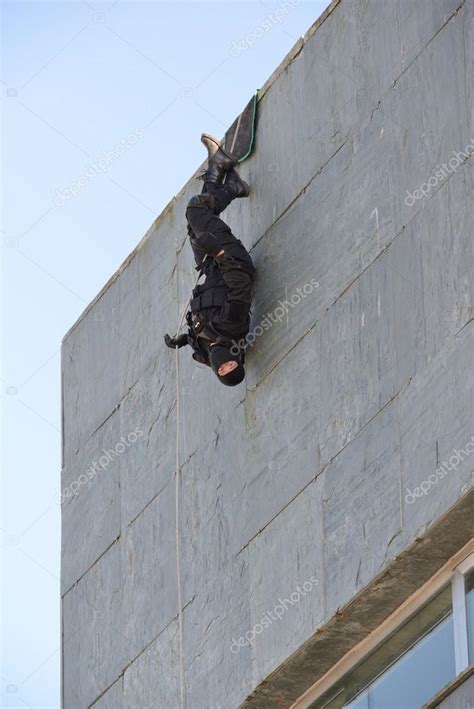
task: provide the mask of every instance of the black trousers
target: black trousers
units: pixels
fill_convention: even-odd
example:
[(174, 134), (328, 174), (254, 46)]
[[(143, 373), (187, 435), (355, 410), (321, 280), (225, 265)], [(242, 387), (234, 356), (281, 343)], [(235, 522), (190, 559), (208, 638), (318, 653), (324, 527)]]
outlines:
[[(217, 259), (206, 262), (206, 282), (208, 278), (217, 285), (221, 282), (225, 286), (226, 304), (219, 313), (213, 313), (212, 321), (218, 331), (230, 336), (245, 334), (248, 326), (248, 315), (251, 302), (251, 288), (255, 270), (251, 257), (241, 241), (234, 236), (230, 228), (218, 215), (233, 200), (224, 186), (205, 182), (203, 192), (211, 193), (214, 197), (215, 211), (203, 206), (188, 206), (186, 212), (188, 230), (197, 266), (201, 265), (206, 256), (195, 243), (195, 238), (204, 232), (210, 232), (219, 242), (225, 254)], [(205, 313), (203, 319), (207, 319), (210, 314)]]
[[(188, 226), (188, 232), (197, 265), (201, 264), (206, 255), (193, 243), (196, 236), (204, 232), (210, 232), (221, 244), (227, 255), (239, 261), (243, 270), (253, 277), (255, 270), (250, 255), (240, 240), (233, 235), (229, 226), (217, 216), (231, 203), (232, 198), (228, 191), (221, 185), (205, 181), (202, 192), (213, 194), (215, 207), (214, 212), (206, 207), (187, 206), (186, 215)], [(250, 302), (250, 294), (242, 300)]]

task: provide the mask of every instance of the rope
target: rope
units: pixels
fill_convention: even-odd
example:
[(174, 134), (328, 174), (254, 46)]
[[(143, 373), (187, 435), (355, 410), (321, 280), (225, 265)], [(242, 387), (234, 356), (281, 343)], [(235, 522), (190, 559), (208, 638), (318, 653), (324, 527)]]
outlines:
[(180, 703), (181, 709), (185, 709), (186, 703), (185, 675), (184, 668), (183, 639), (182, 602), (180, 563), (180, 507), (179, 503), (180, 481), (180, 458), (179, 453), (180, 431), (180, 397), (179, 374), (179, 348), (175, 347), (176, 376), (176, 412), (177, 422), (176, 445), (176, 468), (175, 483), (176, 487), (175, 494), (176, 546), (177, 589), (178, 591), (178, 620), (179, 642), (180, 678)]
[[(179, 356), (179, 348), (175, 346), (176, 388), (176, 461), (175, 484), (175, 529), (177, 584), (178, 608), (179, 659), (180, 665), (180, 705), (181, 709), (185, 709), (186, 703), (186, 692), (183, 641), (182, 598), (181, 573), (180, 530), (180, 485), (181, 481), (180, 468), (180, 379)], [(180, 317), (175, 337), (177, 337), (183, 323), (185, 315), (191, 299), (188, 299)], [(195, 287), (202, 273), (199, 273), (195, 283)]]

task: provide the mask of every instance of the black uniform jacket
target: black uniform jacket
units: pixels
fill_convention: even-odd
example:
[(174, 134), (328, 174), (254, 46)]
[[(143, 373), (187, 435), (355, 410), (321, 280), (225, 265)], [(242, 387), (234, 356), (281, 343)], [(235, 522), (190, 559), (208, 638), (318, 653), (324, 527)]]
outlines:
[(250, 256), (241, 242), (232, 235), (232, 241), (224, 246), (225, 253), (219, 257), (205, 256), (192, 243), (197, 267), (205, 277), (204, 282), (194, 288), (187, 318), (189, 328), (187, 338), (194, 351), (193, 358), (208, 365), (208, 341), (218, 342), (229, 347), (235, 342), (241, 340), (249, 332), (250, 320), (251, 290), (255, 269)]

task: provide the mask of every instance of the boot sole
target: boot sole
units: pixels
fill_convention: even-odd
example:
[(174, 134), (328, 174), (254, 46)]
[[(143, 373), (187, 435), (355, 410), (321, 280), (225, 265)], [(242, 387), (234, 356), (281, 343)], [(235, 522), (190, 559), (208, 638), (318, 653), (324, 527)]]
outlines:
[(206, 133), (201, 133), (201, 141), (205, 145), (203, 138), (207, 139), (211, 141), (216, 145), (216, 149), (214, 153), (220, 150), (226, 157), (234, 162), (234, 166), (238, 164), (238, 160), (235, 155), (234, 155), (229, 151), (225, 149), (220, 142), (211, 135)]
[(206, 133), (202, 133), (201, 136), (201, 142), (203, 142), (204, 144), (203, 138), (208, 140), (212, 142), (216, 145), (216, 149), (220, 147), (220, 141), (219, 141), (214, 137), (211, 135)]
[(201, 133), (201, 142), (203, 142), (203, 138), (207, 139), (214, 143), (217, 147), (216, 148), (216, 152), (219, 148), (223, 154), (230, 159), (234, 161), (237, 166), (238, 160), (235, 155), (234, 155), (223, 147), (220, 141), (218, 141), (215, 137), (211, 135), (206, 133)]

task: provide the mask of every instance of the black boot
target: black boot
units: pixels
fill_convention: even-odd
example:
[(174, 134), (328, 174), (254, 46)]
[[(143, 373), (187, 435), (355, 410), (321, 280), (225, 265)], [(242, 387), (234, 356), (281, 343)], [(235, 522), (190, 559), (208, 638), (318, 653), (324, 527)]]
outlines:
[[(224, 185), (232, 196), (232, 199), (237, 198), (241, 198), (249, 196), (250, 192), (250, 187), (233, 168), (228, 171), (224, 183)], [(207, 149), (209, 161), (211, 160), (218, 150), (221, 150), (219, 141), (209, 134), (203, 133), (201, 136), (201, 141)]]
[(232, 198), (231, 199), (248, 197), (250, 193), (250, 188), (248, 184), (243, 180), (235, 169), (231, 169), (227, 174), (223, 186), (228, 191)]
[(202, 179), (203, 179), (204, 183), (209, 182), (217, 184), (221, 184), (226, 173), (232, 169), (237, 163), (237, 159), (218, 145), (215, 150), (213, 145), (211, 149), (208, 148), (209, 153), (213, 150), (212, 154), (209, 158), (208, 163), (208, 167)]

